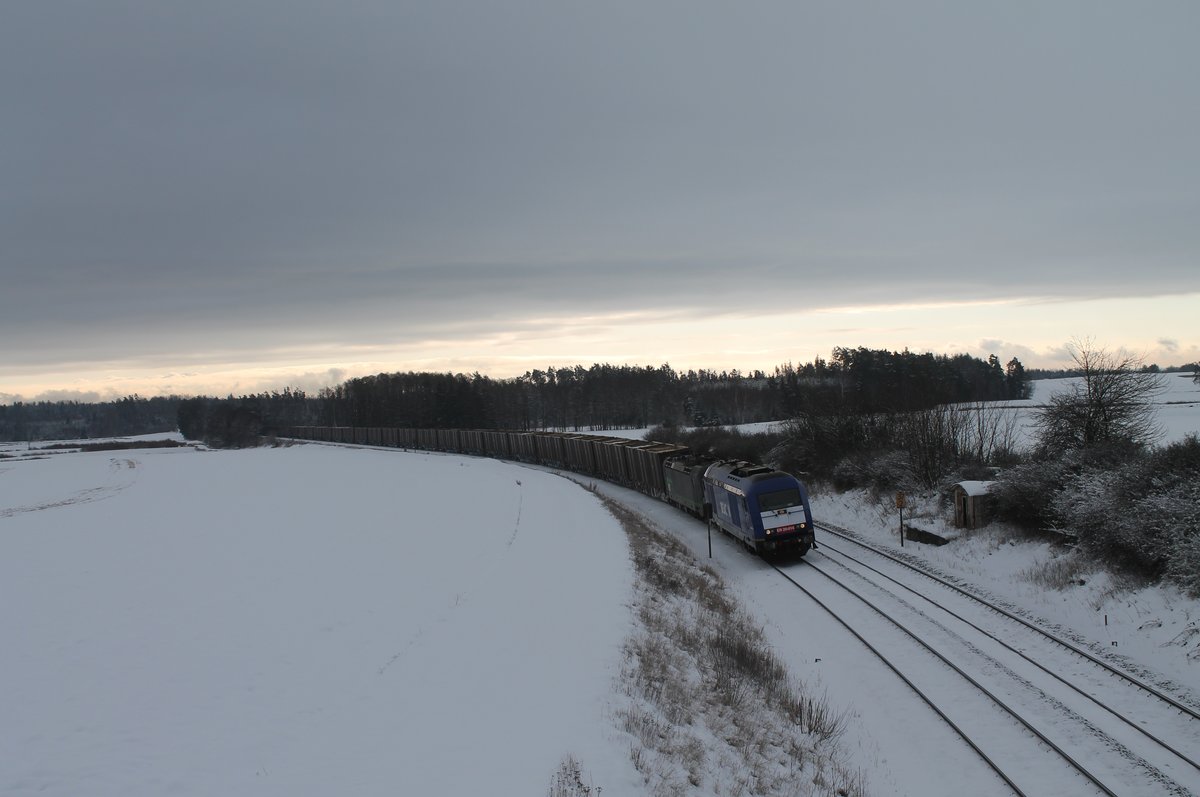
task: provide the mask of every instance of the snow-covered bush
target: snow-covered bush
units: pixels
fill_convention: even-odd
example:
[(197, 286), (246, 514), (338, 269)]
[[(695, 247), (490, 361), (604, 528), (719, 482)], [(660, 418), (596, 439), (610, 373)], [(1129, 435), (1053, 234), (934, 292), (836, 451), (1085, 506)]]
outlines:
[(1049, 503), (1049, 512), (1053, 526), (1074, 535), (1088, 552), (1102, 559), (1144, 570), (1150, 566), (1141, 532), (1127, 515), (1128, 499), (1123, 488), (1127, 481), (1126, 469), (1110, 470), (1088, 469), (1069, 477), (1057, 492), (1053, 493)]
[(990, 492), (996, 517), (1030, 529), (1048, 528), (1052, 525), (1051, 501), (1062, 486), (1067, 472), (1066, 464), (1059, 460), (1034, 460), (1003, 470), (995, 479)]
[(1151, 576), (1164, 576), (1195, 592), (1200, 592), (1200, 486), (1200, 444), (1194, 436), (1148, 453), (1128, 446), (1111, 446), (1069, 451), (1054, 459), (1041, 459), (1011, 468), (999, 475), (992, 490), (997, 516), (1028, 528), (1054, 527), (1075, 536), (1086, 553), (1113, 566)]
[(1193, 528), (1192, 533), (1177, 540), (1166, 569), (1166, 576), (1194, 597), (1200, 597), (1200, 534), (1195, 533), (1194, 525), (1197, 519), (1193, 516)]
[(1126, 468), (1127, 481), (1124, 488), (1129, 504), (1127, 508), (1128, 521), (1137, 531), (1135, 538), (1138, 553), (1148, 562), (1150, 571), (1160, 573), (1194, 591), (1200, 560), (1196, 555), (1194, 540), (1200, 533), (1200, 443), (1194, 435), (1183, 441), (1158, 449), (1133, 466)]

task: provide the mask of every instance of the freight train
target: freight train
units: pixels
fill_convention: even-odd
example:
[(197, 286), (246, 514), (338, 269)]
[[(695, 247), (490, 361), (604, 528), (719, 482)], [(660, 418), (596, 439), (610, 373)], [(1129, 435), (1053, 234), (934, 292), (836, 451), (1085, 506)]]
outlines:
[(766, 466), (740, 461), (706, 459), (694, 456), (686, 446), (589, 434), (535, 431), (418, 429), (382, 427), (309, 427), (288, 428), (283, 435), (297, 439), (455, 453), (518, 461), (567, 470), (626, 486), (671, 504), (721, 529), (757, 554), (803, 556), (815, 543), (810, 504), (806, 486), (795, 477)]

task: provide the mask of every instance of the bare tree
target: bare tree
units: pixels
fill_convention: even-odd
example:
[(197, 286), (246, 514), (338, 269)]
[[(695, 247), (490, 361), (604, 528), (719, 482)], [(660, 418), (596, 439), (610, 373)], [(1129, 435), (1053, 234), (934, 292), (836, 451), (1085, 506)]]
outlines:
[(976, 402), (962, 405), (958, 408), (965, 417), (960, 426), (960, 436), (959, 447), (964, 454), (969, 454), (980, 464), (990, 464), (998, 457), (1009, 456), (1018, 446), (1018, 415), (1011, 407), (991, 402)]
[(895, 417), (894, 422), (897, 441), (906, 453), (911, 476), (923, 487), (931, 488), (936, 486), (961, 458), (959, 446), (965, 417), (962, 411), (951, 405), (940, 405), (932, 408), (901, 414)]
[(1090, 339), (1068, 343), (1068, 348), (1081, 373), (1081, 378), (1070, 391), (1053, 395), (1048, 406), (1040, 411), (1037, 422), (1041, 446), (1053, 451), (1091, 447), (1104, 444), (1123, 443), (1141, 446), (1151, 444), (1162, 435), (1162, 428), (1158, 422), (1154, 399), (1164, 390), (1160, 374), (1142, 370), (1143, 358), (1121, 352), (1116, 353), (1095, 346)]

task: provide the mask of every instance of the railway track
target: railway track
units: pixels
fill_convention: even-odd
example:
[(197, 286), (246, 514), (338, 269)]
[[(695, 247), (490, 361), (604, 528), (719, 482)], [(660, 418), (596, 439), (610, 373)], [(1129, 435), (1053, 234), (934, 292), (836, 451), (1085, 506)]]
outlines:
[[(817, 603), (862, 642), (943, 718), (1015, 794), (1094, 792), (1104, 794), (1200, 794), (1200, 728), (1192, 708), (1169, 696), (1163, 701), (1157, 689), (1105, 663), (1102, 670), (1092, 663), (1095, 657), (1021, 618), (1004, 632), (986, 627), (996, 622), (996, 610), (1006, 619), (1012, 614), (940, 578), (844, 534), (837, 534), (888, 559), (890, 569), (908, 571), (908, 575), (894, 576), (830, 544), (828, 525), (825, 539), (803, 564), (775, 569)], [(1046, 767), (1029, 765), (1036, 756), (1054, 756), (1062, 763), (1050, 769), (1071, 775), (1055, 785), (1044, 782)], [(911, 581), (932, 579), (936, 589), (917, 589)], [(1044, 773), (1031, 783), (1030, 771)]]
[[(954, 592), (968, 600), (1029, 630), (1055, 645), (1067, 649), (1108, 674), (1147, 694), (1191, 719), (1200, 721), (1200, 706), (1188, 703), (1171, 695), (1163, 689), (1116, 666), (1088, 650), (1084, 646), (1051, 631), (1006, 608), (886, 550), (857, 538), (852, 532), (839, 526), (823, 522), (813, 524), (822, 532), (833, 535), (896, 565), (913, 574)], [(827, 547), (823, 542), (822, 551)]]

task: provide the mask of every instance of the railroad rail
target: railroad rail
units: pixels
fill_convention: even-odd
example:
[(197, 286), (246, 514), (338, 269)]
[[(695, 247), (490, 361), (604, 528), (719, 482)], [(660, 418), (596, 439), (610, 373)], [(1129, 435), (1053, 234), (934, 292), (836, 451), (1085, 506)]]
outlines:
[[(856, 612), (821, 588), (824, 600), (807, 587), (818, 586), (801, 575), (811, 570), (849, 594), (977, 690), (1103, 793), (1200, 794), (1200, 763), (1191, 743), (1200, 740), (1200, 728), (1191, 723), (1196, 714), (1176, 699), (1148, 701), (1137, 692), (1159, 698), (1162, 691), (1100, 660), (1101, 671), (1087, 672), (1098, 657), (1079, 652), (1079, 647), (952, 582), (854, 537), (852, 532), (820, 524), (825, 535), (820, 548), (794, 569), (774, 568), (849, 630), (910, 687), (1015, 791), (1021, 791), (996, 761), (981, 752), (992, 743), (976, 743), (969, 735), (979, 733), (979, 725), (966, 721), (966, 732), (933, 703), (941, 698), (940, 687), (931, 688), (924, 670), (902, 674), (880, 647), (895, 656), (898, 649), (867, 641), (864, 636), (887, 634), (873, 628), (874, 621), (859, 621), (863, 634), (839, 614), (854, 617)], [(904, 568), (888, 567), (898, 578), (847, 552), (830, 537), (843, 538)], [(986, 627), (988, 611), (1018, 620), (1019, 626), (994, 632)], [(940, 596), (920, 588), (920, 582), (907, 576), (910, 571), (949, 590)], [(1101, 674), (1119, 677), (1124, 691), (1111, 692), (1114, 685), (1097, 677)], [(924, 693), (913, 681), (925, 683)]]
[[(825, 543), (821, 549), (823, 553), (832, 552), (872, 572), (941, 610), (995, 642), (1013, 654), (1021, 658), (1103, 710), (1200, 773), (1200, 763), (1187, 753), (1181, 751), (1172, 744), (1149, 730), (1140, 722), (1130, 718), (1024, 651), (1018, 649), (995, 634), (966, 617), (865, 562)], [(976, 598), (976, 600), (989, 608), (994, 608), (990, 603)], [(1049, 633), (1050, 638), (1060, 644), (1064, 643)], [(1063, 644), (1070, 652), (1075, 653), (1073, 646)], [(1141, 684), (1135, 681), (1129, 685), (1140, 688)]]
[(981, 596), (885, 550), (860, 539), (849, 530), (826, 522), (815, 522), (816, 528), (826, 533), (831, 534), (868, 550), (965, 597), (1033, 631), (1041, 637), (1086, 659), (1091, 663), (1132, 686), (1154, 697), (1178, 711), (1200, 721), (1200, 710), (1181, 701), (1126, 671), (1115, 666), (1073, 642), (1050, 632), (1039, 625)]
[[(1014, 704), (1012, 698), (1003, 696), (1012, 686), (990, 687), (972, 673), (986, 669), (966, 666), (954, 661), (944, 644), (930, 643), (932, 638), (913, 630), (914, 626), (902, 621), (860, 591), (810, 559), (793, 573), (816, 572), (863, 604), (884, 621), (948, 668), (1023, 729), (1031, 740), (1050, 749), (1073, 771), (1090, 783), (1101, 793), (1112, 797), (1127, 792), (1128, 783), (1113, 784), (1090, 768), (1078, 751), (1069, 751)], [(949, 712), (938, 705), (940, 698), (919, 687), (910, 673), (905, 673), (895, 660), (867, 638), (871, 632), (863, 632), (847, 619), (844, 606), (837, 611), (828, 599), (824, 600), (784, 568), (772, 565), (776, 571), (815, 602), (862, 643), (883, 663), (899, 677), (980, 756), (984, 763), (1018, 795), (1043, 791), (1047, 785), (1039, 783), (1036, 787), (1017, 785), (1020, 777), (1006, 771), (1004, 762), (984, 751), (988, 744), (972, 737), (972, 733), (953, 720)], [(1190, 794), (1189, 790), (1118, 742), (1106, 737), (1105, 742), (1121, 750), (1124, 758), (1141, 770), (1149, 793)], [(1002, 670), (1008, 669), (1002, 663), (955, 634), (954, 644), (962, 643), (991, 667)], [(1024, 693), (1036, 695), (1040, 691), (1035, 684), (1024, 683)], [(1058, 706), (1063, 713), (1053, 724), (1075, 715), (1064, 706)], [(1075, 716), (1073, 721), (1086, 728), (1089, 724), (1086, 718)], [(1008, 677), (1023, 681), (1017, 674), (1010, 671)], [(918, 611), (919, 616), (930, 622), (937, 622)], [(1123, 771), (1121, 780), (1127, 780), (1129, 775)], [(1018, 763), (1009, 767), (1023, 767), (1024, 763)], [(1089, 731), (1099, 733), (1093, 725)]]
[(961, 726), (954, 722), (932, 698), (922, 690), (893, 662), (847, 621), (822, 600), (779, 567), (772, 564), (771, 567), (804, 593), (869, 650), (887, 667), (896, 675), (932, 710), (955, 731), (958, 736), (983, 760), (992, 771), (1020, 797), (1028, 797), (1025, 793), (998, 764), (967, 733)]

